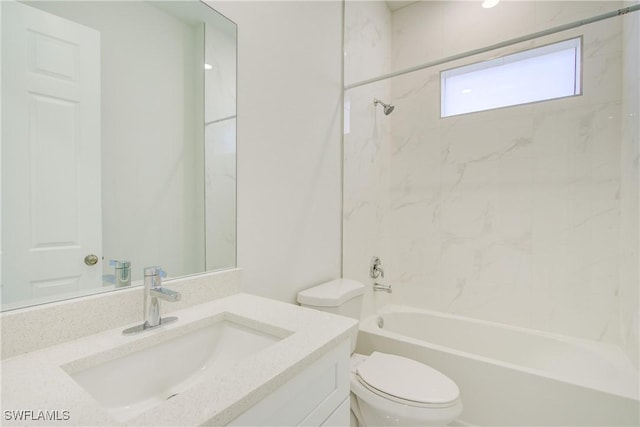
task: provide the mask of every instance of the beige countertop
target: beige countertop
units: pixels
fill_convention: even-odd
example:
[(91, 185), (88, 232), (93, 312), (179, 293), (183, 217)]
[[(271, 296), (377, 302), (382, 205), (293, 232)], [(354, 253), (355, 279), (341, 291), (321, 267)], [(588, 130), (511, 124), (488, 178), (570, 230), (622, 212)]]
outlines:
[[(121, 327), (109, 330), (7, 359), (2, 362), (2, 425), (201, 425), (225, 425), (302, 371), (330, 350), (348, 338), (357, 327), (355, 320), (247, 294), (237, 294), (171, 313), (180, 319), (176, 322), (135, 335), (123, 336)], [(137, 416), (122, 422), (115, 419), (87, 392), (75, 382), (67, 372), (69, 368), (83, 363), (88, 360), (112, 360), (138, 347), (143, 348), (200, 327), (211, 316), (224, 316), (285, 338), (264, 349), (232, 363), (228, 369), (209, 377), (176, 396)], [(59, 421), (43, 420), (13, 420), (12, 411), (32, 411), (27, 417), (37, 418), (41, 411), (56, 411)]]

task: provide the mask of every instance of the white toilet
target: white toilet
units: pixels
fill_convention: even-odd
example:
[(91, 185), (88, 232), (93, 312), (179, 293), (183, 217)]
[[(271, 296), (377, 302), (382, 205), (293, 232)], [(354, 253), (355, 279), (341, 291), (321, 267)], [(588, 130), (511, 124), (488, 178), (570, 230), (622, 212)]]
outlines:
[[(351, 339), (351, 397), (352, 425), (371, 426), (443, 426), (457, 418), (462, 411), (462, 406), (457, 385), (448, 377), (436, 370), (424, 364), (411, 359), (386, 353), (374, 352), (369, 356), (354, 353), (357, 335), (357, 331)], [(305, 290), (298, 294), (298, 302), (303, 306), (359, 319), (364, 291), (364, 284), (348, 279), (337, 279)]]

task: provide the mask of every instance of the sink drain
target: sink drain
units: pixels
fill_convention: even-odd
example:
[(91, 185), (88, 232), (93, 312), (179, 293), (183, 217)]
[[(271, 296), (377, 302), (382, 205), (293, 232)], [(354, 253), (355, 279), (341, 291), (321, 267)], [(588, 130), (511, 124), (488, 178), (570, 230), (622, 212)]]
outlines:
[(178, 395), (180, 393), (175, 393), (171, 395), (166, 398), (166, 400), (168, 400)]

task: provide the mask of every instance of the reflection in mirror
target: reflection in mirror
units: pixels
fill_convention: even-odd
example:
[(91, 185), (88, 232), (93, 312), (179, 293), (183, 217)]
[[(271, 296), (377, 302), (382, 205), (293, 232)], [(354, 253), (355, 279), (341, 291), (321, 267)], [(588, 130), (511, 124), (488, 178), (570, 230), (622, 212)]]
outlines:
[(1, 269), (3, 310), (110, 290), (140, 283), (144, 266), (161, 265), (170, 278), (235, 266), (236, 247), (235, 204), (236, 25), (202, 2), (186, 0), (173, 2), (53, 1), (0, 1), (2, 69), (2, 250)]

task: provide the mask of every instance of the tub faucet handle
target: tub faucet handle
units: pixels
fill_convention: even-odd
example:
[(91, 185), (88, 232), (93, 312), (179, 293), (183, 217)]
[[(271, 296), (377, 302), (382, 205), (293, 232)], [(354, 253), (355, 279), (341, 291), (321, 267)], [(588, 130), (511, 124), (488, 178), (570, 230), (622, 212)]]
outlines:
[(370, 268), (370, 277), (375, 279), (379, 277), (385, 278), (384, 277), (384, 272), (380, 258), (376, 256), (375, 256), (371, 259)]

